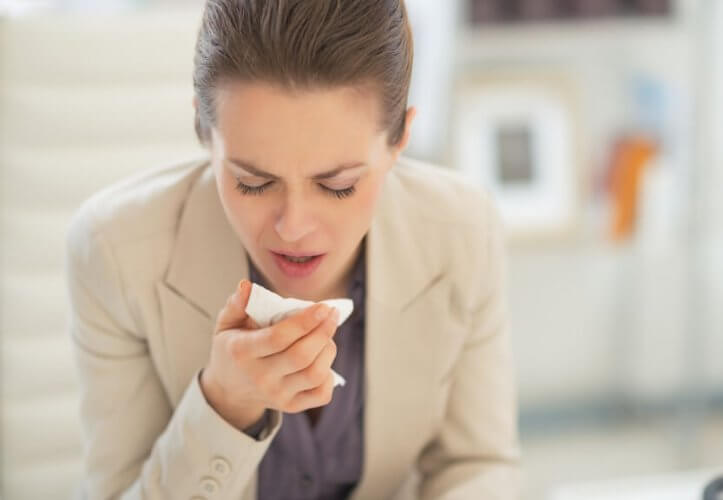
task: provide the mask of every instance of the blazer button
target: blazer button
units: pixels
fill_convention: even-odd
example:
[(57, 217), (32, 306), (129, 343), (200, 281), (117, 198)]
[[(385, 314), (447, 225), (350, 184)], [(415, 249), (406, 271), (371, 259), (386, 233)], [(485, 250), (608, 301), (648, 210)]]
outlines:
[(307, 488), (312, 486), (314, 481), (312, 476), (306, 473), (303, 473), (301, 477), (301, 482), (302, 486)]
[(203, 492), (209, 495), (212, 495), (219, 491), (220, 486), (219, 482), (213, 478), (209, 477), (205, 477), (200, 480), (200, 485)]
[(220, 477), (226, 477), (230, 473), (231, 469), (230, 463), (225, 459), (221, 457), (216, 457), (211, 460), (211, 470)]

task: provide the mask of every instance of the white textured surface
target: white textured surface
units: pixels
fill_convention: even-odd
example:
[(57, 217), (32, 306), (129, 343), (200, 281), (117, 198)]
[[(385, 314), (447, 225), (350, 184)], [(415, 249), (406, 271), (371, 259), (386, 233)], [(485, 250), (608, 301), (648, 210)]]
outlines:
[(196, 156), (201, 152), (193, 131), (191, 70), (194, 46), (201, 6), (185, 12), (165, 8), (163, 12), (129, 13), (119, 16), (67, 16), (3, 19), (0, 23), (0, 228), (2, 279), (1, 295), (2, 373), (2, 480), (4, 500), (41, 500), (72, 497), (81, 474), (82, 439), (78, 410), (78, 384), (67, 327), (67, 298), (63, 272), (67, 223), (80, 203), (98, 189), (140, 170)]
[(549, 500), (701, 500), (704, 486), (719, 474), (721, 470), (706, 470), (674, 473), (669, 475), (630, 478), (617, 480), (586, 483), (562, 487), (552, 494)]
[(120, 84), (141, 85), (147, 83), (152, 85), (160, 82), (183, 83), (190, 78), (193, 47), (201, 14), (200, 1), (198, 7), (186, 10), (167, 8), (146, 11), (142, 15), (132, 12), (110, 15), (81, 15), (47, 16), (8, 20), (2, 27), (3, 66), (8, 69), (3, 79), (11, 84), (37, 83), (51, 87), (64, 86), (79, 88), (79, 84), (92, 85), (99, 88)]
[[(660, 487), (680, 485), (684, 486), (692, 479), (696, 488), (713, 472), (723, 473), (723, 417), (705, 418), (701, 423), (698, 435), (688, 435), (682, 440), (678, 434), (680, 422), (670, 418), (644, 418), (619, 421), (614, 425), (591, 428), (560, 428), (524, 438), (523, 447), (523, 500), (613, 500), (633, 498), (647, 500), (646, 493), (660, 491)], [(693, 445), (694, 457), (686, 456)], [(687, 496), (681, 496), (678, 500), (686, 500)], [(703, 500), (699, 494), (694, 500)]]

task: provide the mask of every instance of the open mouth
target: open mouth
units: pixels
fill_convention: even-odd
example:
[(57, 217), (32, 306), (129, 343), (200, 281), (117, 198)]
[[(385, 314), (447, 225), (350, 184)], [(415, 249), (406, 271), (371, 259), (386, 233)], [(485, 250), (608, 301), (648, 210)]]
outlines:
[(282, 256), (287, 259), (289, 261), (295, 263), (302, 263), (307, 262), (319, 256), (296, 257), (285, 255)]
[(326, 254), (294, 256), (276, 252), (272, 252), (275, 262), (282, 272), (289, 277), (296, 278), (308, 277), (315, 271)]

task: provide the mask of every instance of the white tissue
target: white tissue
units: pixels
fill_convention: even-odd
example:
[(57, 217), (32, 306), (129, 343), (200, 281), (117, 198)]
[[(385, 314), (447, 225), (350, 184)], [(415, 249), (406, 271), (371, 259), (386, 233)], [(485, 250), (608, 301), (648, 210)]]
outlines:
[[(245, 312), (261, 327), (266, 327), (316, 303), (313, 302), (292, 298), (284, 298), (258, 284), (253, 283)], [(320, 302), (339, 310), (339, 326), (352, 314), (354, 308), (352, 299), (330, 299)], [(334, 386), (345, 385), (345, 379), (340, 375), (332, 370), (334, 381)]]

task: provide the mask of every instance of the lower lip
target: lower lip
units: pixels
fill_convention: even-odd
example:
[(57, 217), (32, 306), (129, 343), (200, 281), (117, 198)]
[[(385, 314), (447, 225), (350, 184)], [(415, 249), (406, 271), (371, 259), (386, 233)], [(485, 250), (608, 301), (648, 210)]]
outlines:
[(317, 268), (320, 264), (325, 255), (320, 255), (302, 263), (298, 263), (292, 262), (280, 255), (272, 252), (272, 254), (278, 266), (285, 275), (292, 278), (302, 278), (310, 276)]

